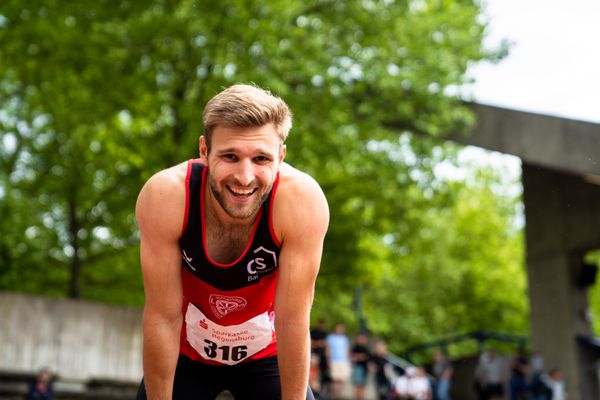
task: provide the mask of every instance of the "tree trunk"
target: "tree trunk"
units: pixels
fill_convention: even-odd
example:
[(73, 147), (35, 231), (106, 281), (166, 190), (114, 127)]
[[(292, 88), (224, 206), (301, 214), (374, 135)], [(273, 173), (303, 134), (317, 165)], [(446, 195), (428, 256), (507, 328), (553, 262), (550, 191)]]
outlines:
[(77, 206), (74, 191), (68, 202), (69, 210), (69, 221), (70, 243), (73, 249), (73, 253), (71, 257), (70, 268), (69, 298), (77, 299), (80, 298), (80, 284), (81, 262), (79, 248), (78, 232), (80, 227), (76, 212)]

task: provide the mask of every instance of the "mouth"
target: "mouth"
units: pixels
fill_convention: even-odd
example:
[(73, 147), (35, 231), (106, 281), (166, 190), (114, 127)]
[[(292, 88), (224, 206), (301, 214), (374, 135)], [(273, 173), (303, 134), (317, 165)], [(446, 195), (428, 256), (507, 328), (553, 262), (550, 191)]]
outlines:
[(258, 189), (259, 188), (237, 188), (230, 186), (226, 186), (229, 192), (234, 196), (238, 198), (248, 198), (254, 194)]

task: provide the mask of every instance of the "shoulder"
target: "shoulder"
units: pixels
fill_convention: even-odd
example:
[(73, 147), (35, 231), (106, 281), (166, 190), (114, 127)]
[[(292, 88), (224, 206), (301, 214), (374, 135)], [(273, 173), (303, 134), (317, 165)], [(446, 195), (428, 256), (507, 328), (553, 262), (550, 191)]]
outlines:
[(162, 229), (167, 231), (180, 229), (184, 215), (185, 209), (186, 189), (185, 184), (187, 173), (187, 161), (172, 167), (158, 172), (148, 179), (142, 188), (138, 196), (136, 204), (136, 218), (138, 225), (142, 231)]
[(140, 192), (137, 202), (143, 204), (154, 201), (158, 199), (165, 200), (172, 197), (185, 196), (185, 182), (187, 174), (187, 167), (188, 163), (184, 162), (170, 168), (159, 171), (146, 181)]
[(322, 232), (323, 236), (327, 228), (329, 221), (329, 210), (326, 198), (321, 188), (314, 178), (284, 162), (280, 171), (279, 182), (273, 205), (274, 225), (283, 240), (290, 229), (300, 229), (304, 228), (315, 231), (314, 233)]

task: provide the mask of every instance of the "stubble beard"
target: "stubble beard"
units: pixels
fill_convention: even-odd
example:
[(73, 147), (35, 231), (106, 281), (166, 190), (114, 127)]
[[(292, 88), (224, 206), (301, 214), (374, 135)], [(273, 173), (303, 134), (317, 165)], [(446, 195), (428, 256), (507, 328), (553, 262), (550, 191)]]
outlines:
[[(243, 208), (234, 207), (227, 204), (225, 197), (224, 191), (229, 190), (223, 184), (224, 190), (220, 191), (215, 179), (209, 175), (208, 182), (211, 193), (218, 203), (228, 216), (235, 219), (247, 219), (257, 215), (264, 202), (265, 202), (269, 195), (273, 186), (274, 182), (271, 182), (267, 189), (251, 204)], [(257, 192), (261, 190), (263, 187), (258, 187)]]

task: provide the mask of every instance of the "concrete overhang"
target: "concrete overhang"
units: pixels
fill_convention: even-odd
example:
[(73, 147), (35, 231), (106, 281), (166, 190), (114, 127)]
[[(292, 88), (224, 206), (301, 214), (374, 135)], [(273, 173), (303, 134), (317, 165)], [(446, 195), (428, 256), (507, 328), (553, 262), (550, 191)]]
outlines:
[(471, 103), (476, 116), (476, 123), (471, 132), (467, 135), (451, 138), (461, 144), (470, 145), (517, 156), (525, 162), (548, 168), (581, 175), (591, 182), (600, 184), (600, 124), (514, 110), (481, 104)]

